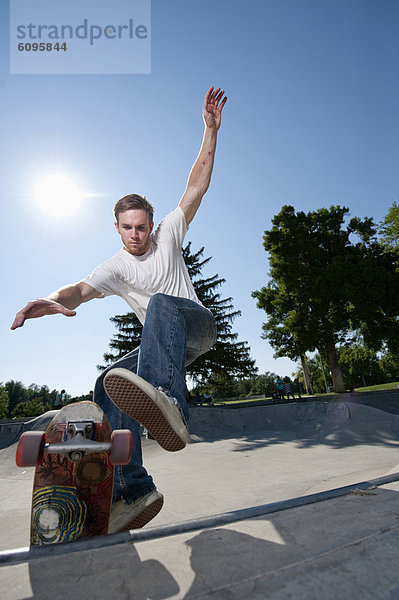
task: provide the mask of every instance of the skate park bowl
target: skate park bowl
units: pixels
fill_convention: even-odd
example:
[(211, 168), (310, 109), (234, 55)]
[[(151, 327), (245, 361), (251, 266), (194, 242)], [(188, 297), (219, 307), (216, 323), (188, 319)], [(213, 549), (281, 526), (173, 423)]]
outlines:
[(78, 598), (100, 593), (107, 597), (119, 590), (124, 598), (271, 598), (276, 599), (295, 598), (399, 598), (399, 536), (399, 391), (337, 395), (279, 404), (258, 403), (252, 406), (195, 406), (190, 409), (190, 441), (183, 452), (166, 453), (152, 440), (142, 439), (144, 465), (165, 497), (164, 509), (144, 529), (53, 547), (28, 550), (33, 469), (18, 469), (15, 465), (16, 444), (21, 433), (29, 429), (44, 430), (54, 411), (27, 422), (0, 424), (0, 506), (1, 522), (0, 583), (4, 598), (16, 600), (34, 597), (47, 598), (61, 595), (56, 579), (62, 576), (63, 586), (79, 581), (81, 586), (73, 594)]

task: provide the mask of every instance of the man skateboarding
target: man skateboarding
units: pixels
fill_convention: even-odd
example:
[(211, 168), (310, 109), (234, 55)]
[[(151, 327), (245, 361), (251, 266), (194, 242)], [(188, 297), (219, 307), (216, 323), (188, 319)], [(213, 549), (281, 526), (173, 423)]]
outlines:
[(116, 467), (113, 501), (109, 529), (109, 533), (142, 527), (157, 515), (163, 504), (163, 496), (156, 488), (151, 477), (143, 467), (140, 434), (140, 424), (144, 426), (152, 436), (165, 450), (176, 451), (185, 447), (188, 439), (188, 410), (186, 402), (185, 366), (210, 349), (216, 341), (215, 317), (198, 300), (182, 256), (181, 250), (185, 234), (198, 209), (210, 183), (222, 110), (227, 100), (222, 89), (210, 87), (203, 102), (204, 134), (200, 151), (190, 173), (185, 191), (176, 209), (164, 218), (153, 232), (153, 208), (145, 198), (137, 194), (125, 196), (115, 204), (114, 211), (116, 232), (120, 235), (123, 246), (119, 252), (96, 268), (89, 276), (77, 283), (64, 286), (44, 298), (29, 302), (16, 316), (11, 329), (21, 327), (26, 319), (59, 313), (68, 316), (74, 316), (79, 305), (90, 300), (114, 294), (124, 298), (143, 325), (141, 345), (106, 369), (96, 382), (93, 398), (106, 414), (112, 429), (130, 429), (133, 435), (133, 447), (132, 458), (128, 465)]

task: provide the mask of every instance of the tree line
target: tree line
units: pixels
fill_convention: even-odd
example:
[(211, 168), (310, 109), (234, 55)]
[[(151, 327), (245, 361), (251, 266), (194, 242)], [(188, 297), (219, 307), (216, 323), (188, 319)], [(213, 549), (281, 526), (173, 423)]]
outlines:
[[(55, 389), (51, 391), (47, 385), (40, 385), (33, 383), (27, 387), (20, 381), (11, 380), (4, 383), (0, 383), (0, 419), (7, 419), (29, 417), (34, 417), (39, 415), (54, 408), (54, 403), (59, 390)], [(85, 400), (91, 400), (90, 394), (73, 397), (67, 394), (66, 399), (67, 403)]]
[[(342, 346), (337, 349), (338, 358), (343, 377), (349, 390), (377, 384), (395, 382), (399, 381), (399, 356), (389, 352), (377, 353), (366, 347), (359, 339), (350, 346)], [(265, 373), (242, 379), (228, 379), (215, 385), (204, 383), (195, 387), (192, 391), (192, 395), (209, 393), (213, 399), (235, 398), (257, 396), (271, 397), (276, 390), (277, 373), (266, 371)], [(312, 393), (317, 394), (330, 393), (333, 388), (331, 375), (326, 359), (317, 353), (312, 357), (307, 359), (307, 368), (312, 384)], [(288, 381), (295, 396), (307, 394), (302, 368), (300, 367), (289, 376), (282, 377), (283, 381)]]
[[(337, 348), (337, 352), (339, 363), (344, 381), (348, 390), (385, 383), (397, 382), (399, 379), (399, 356), (387, 351), (380, 353), (374, 352), (359, 340), (349, 346), (342, 346)], [(333, 384), (326, 358), (317, 353), (307, 360), (307, 368), (310, 374), (313, 393), (325, 393), (333, 390)], [(295, 376), (303, 380), (302, 369), (298, 369)]]

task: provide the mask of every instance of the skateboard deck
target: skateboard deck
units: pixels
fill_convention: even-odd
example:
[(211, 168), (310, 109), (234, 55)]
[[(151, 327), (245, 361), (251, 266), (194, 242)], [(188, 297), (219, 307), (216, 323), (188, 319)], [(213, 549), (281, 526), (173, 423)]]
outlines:
[[(114, 436), (120, 432), (112, 432), (107, 419), (98, 405), (90, 401), (85, 401), (65, 406), (57, 413), (49, 424), (45, 432), (27, 432), (21, 436), (17, 452), (17, 465), (22, 466), (36, 465), (33, 486), (30, 545), (41, 545), (71, 541), (94, 536), (107, 534), (112, 498), (114, 475), (114, 464), (126, 464), (131, 458), (131, 433), (124, 431), (125, 436), (123, 444), (125, 455), (124, 459), (114, 455)], [(36, 449), (27, 448), (32, 442)], [(32, 454), (32, 463), (28, 462)], [(130, 449), (126, 449), (130, 442)]]

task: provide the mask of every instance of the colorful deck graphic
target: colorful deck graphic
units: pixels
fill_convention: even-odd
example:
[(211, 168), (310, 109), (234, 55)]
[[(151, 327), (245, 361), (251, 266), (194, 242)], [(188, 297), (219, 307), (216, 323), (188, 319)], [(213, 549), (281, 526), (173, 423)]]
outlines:
[(44, 487), (36, 491), (33, 496), (32, 513), (32, 528), (34, 532), (32, 543), (37, 544), (43, 544), (63, 542), (75, 540), (81, 535), (85, 522), (87, 514), (87, 508), (84, 502), (79, 498), (76, 488), (63, 486), (51, 486)]

